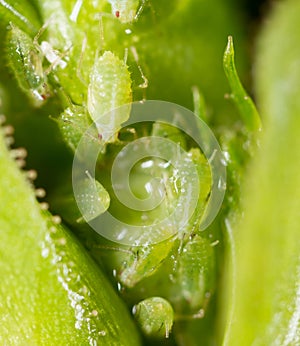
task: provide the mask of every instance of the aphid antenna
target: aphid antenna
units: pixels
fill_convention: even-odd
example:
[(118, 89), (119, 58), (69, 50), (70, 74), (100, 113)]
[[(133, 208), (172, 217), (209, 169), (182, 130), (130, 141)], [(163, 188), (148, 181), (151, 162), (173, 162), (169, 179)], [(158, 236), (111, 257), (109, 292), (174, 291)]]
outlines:
[(104, 13), (100, 13), (99, 16), (99, 20), (98, 24), (99, 28), (100, 42), (100, 46), (102, 50), (105, 44), (104, 35), (104, 30), (103, 21), (102, 19), (104, 15), (105, 17), (105, 14)]
[(34, 44), (39, 47), (40, 45), (38, 41), (39, 39), (43, 34), (48, 27), (51, 22), (53, 19), (54, 15), (53, 15), (48, 19), (47, 19), (40, 29), (38, 31), (36, 35), (34, 36), (33, 41)]
[(196, 86), (192, 86), (193, 103), (194, 108), (194, 112), (199, 118), (200, 116), (200, 92), (198, 87)]
[(121, 252), (127, 254), (132, 255), (136, 257), (137, 257), (136, 253), (132, 250), (130, 249), (126, 249), (119, 247), (110, 246), (98, 244), (92, 244), (92, 249), (101, 249), (110, 251)]
[(126, 46), (124, 54), (124, 62), (127, 66), (128, 54), (128, 49)]
[(202, 307), (197, 313), (188, 315), (189, 314), (175, 314), (174, 319), (176, 321), (185, 321), (197, 319), (203, 319), (205, 316), (205, 311)]
[(143, 83), (139, 85), (139, 88), (143, 89), (147, 89), (149, 84), (148, 80), (143, 71), (139, 63), (139, 56), (137, 51), (135, 47), (133, 46), (131, 46), (130, 49), (132, 53), (134, 59), (136, 63), (142, 79), (143, 81)]
[(99, 40), (100, 44), (99, 47), (96, 52), (95, 60), (98, 59), (99, 53), (100, 52), (104, 52), (105, 42), (105, 35), (104, 31), (103, 18), (114, 18), (111, 14), (104, 12), (99, 12), (97, 15), (99, 22), (98, 20), (99, 34)]
[(86, 87), (88, 86), (88, 82), (84, 79), (82, 74), (81, 71), (82, 64), (83, 60), (84, 53), (86, 49), (87, 43), (87, 38), (85, 33), (83, 39), (82, 44), (79, 61), (76, 70), (76, 74), (78, 78)]
[(148, 1), (146, 0), (142, 0), (141, 4), (138, 9), (134, 18), (135, 21), (137, 21), (137, 20), (142, 13)]
[(77, 0), (73, 7), (73, 8), (69, 17), (71, 21), (73, 21), (75, 24), (77, 21), (77, 19), (81, 9), (83, 2), (83, 0)]

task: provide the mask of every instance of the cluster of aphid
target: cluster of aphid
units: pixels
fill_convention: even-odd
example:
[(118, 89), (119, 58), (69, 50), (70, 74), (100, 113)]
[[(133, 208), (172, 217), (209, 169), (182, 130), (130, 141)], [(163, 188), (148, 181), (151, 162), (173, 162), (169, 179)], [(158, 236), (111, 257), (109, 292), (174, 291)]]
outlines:
[[(111, 51), (107, 50), (99, 54), (99, 51), (88, 52), (89, 39), (81, 33), (82, 43), (79, 53), (72, 35), (68, 35), (68, 28), (78, 31), (76, 24), (83, 2), (78, 0), (65, 24), (66, 32), (60, 34), (63, 43), (56, 46), (52, 33), (59, 30), (53, 17), (34, 38), (11, 23), (8, 35), (8, 56), (21, 88), (29, 94), (36, 106), (40, 105), (55, 91), (70, 103), (58, 120), (63, 136), (70, 147), (75, 150), (83, 135), (93, 122), (96, 126), (94, 140), (105, 145), (117, 143), (117, 132), (130, 115), (130, 107), (125, 111), (112, 116), (112, 111), (120, 106), (132, 103), (131, 77), (126, 63)], [(127, 247), (114, 247), (115, 253), (108, 262), (113, 258), (113, 273), (126, 295), (131, 295), (131, 299), (137, 297), (142, 300), (134, 306), (133, 312), (145, 335), (169, 337), (174, 319), (191, 318), (203, 318), (207, 304), (213, 292), (215, 283), (214, 277), (215, 269), (213, 242), (210, 238), (201, 236), (198, 229), (203, 210), (211, 189), (210, 172), (207, 161), (198, 149), (190, 148), (189, 155), (183, 158), (199, 165), (199, 176), (207, 180), (204, 191), (193, 219), (183, 233), (160, 243), (133, 248)], [(83, 218), (88, 221), (103, 212), (109, 207), (109, 196), (104, 187), (87, 173), (86, 179), (82, 183), (82, 191), (87, 209)], [(139, 17), (144, 4), (137, 0), (127, 1), (110, 1), (113, 15), (124, 24), (131, 23)], [(77, 81), (81, 79), (84, 89), (81, 93), (77, 90), (73, 93), (71, 84), (75, 73)], [(17, 157), (17, 162), (23, 165), (25, 152), (19, 149), (11, 153)], [(84, 61), (90, 61), (89, 57), (85, 58), (84, 54), (93, 55), (92, 63), (87, 63), (87, 71), (82, 79), (78, 71), (85, 68)], [(92, 201), (98, 201), (100, 196), (101, 208), (92, 213), (90, 211)], [(95, 243), (91, 250), (98, 256), (101, 245)], [(36, 195), (39, 199), (45, 197), (45, 191), (37, 188)], [(44, 32), (49, 31), (48, 40), (38, 42)], [(172, 136), (172, 131), (163, 127), (159, 130)], [(41, 209), (47, 209), (48, 205), (42, 202)], [(59, 224), (60, 218), (55, 216), (53, 221)], [(132, 51), (137, 61), (137, 54), (133, 47)], [(27, 174), (34, 178), (34, 170)], [(177, 134), (181, 142), (183, 134)], [(96, 186), (96, 191), (91, 189), (91, 185)], [(176, 190), (176, 183), (170, 188)], [(105, 250), (105, 243), (101, 251)], [(76, 99), (81, 102), (72, 102)], [(12, 130), (6, 127), (7, 132)]]

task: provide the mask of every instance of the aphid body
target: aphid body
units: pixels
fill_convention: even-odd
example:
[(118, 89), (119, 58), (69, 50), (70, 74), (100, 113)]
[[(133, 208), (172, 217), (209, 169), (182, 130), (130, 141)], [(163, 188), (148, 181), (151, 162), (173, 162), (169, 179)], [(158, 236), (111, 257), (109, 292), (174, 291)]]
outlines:
[(166, 258), (170, 252), (174, 245), (172, 239), (160, 243), (148, 246), (138, 248), (136, 253), (129, 256), (127, 255), (121, 266), (121, 272), (118, 278), (123, 285), (131, 288), (133, 287), (142, 280), (152, 275), (159, 268)]
[(83, 106), (75, 106), (73, 105), (65, 110), (59, 117), (56, 121), (58, 122), (63, 138), (68, 146), (75, 152), (80, 142), (85, 139), (86, 148), (85, 152), (90, 149), (93, 144), (98, 145), (99, 143), (97, 131), (95, 127), (93, 126), (88, 114), (86, 110)]
[[(103, 55), (96, 59), (90, 75), (90, 81), (88, 89), (88, 100), (87, 104), (89, 113), (95, 123), (104, 142), (114, 142), (117, 136), (117, 132), (120, 128), (122, 123), (128, 119), (130, 114), (130, 104), (132, 100), (131, 83), (131, 76), (125, 63), (117, 57), (111, 51), (106, 51)], [(117, 108), (128, 103), (128, 107)]]
[(43, 53), (38, 45), (34, 43), (31, 37), (20, 29), (12, 24), (11, 25), (11, 29), (8, 34), (8, 54), (11, 66), (14, 72), (20, 86), (25, 92), (29, 92), (35, 104), (38, 105), (49, 96), (49, 90), (47, 84), (47, 79), (43, 69)]
[(214, 251), (209, 240), (198, 235), (195, 235), (192, 239), (188, 241), (183, 248), (178, 260), (176, 275), (176, 285), (173, 296), (171, 300), (179, 312), (185, 314), (194, 314), (205, 308), (212, 293), (213, 293), (215, 285), (215, 264)]
[(174, 317), (174, 312), (172, 307), (170, 303), (166, 300), (160, 297), (150, 297), (140, 302), (134, 306), (133, 311), (134, 316), (138, 324), (142, 330), (144, 334), (150, 337), (161, 337), (168, 338), (173, 325)]
[(77, 182), (77, 188), (75, 192), (76, 196), (76, 200), (85, 221), (88, 222), (100, 215), (108, 209), (110, 202), (110, 198), (108, 193), (102, 185), (96, 180), (92, 178), (87, 170), (87, 178), (81, 180)]

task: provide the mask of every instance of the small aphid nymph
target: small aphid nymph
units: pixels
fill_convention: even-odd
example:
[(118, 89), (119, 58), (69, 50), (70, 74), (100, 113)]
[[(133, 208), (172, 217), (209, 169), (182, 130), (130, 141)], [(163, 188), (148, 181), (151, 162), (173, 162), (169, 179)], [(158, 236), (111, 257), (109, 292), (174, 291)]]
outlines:
[(112, 142), (116, 141), (117, 133), (120, 129), (122, 123), (129, 119), (130, 111), (130, 105), (117, 109), (121, 106), (132, 103), (131, 78), (126, 64), (114, 54), (107, 50), (103, 55), (96, 59), (90, 75), (90, 81), (88, 89), (88, 100), (87, 104), (89, 113), (96, 125), (99, 133), (104, 142)]
[(171, 305), (166, 299), (159, 297), (150, 297), (140, 302), (134, 306), (133, 311), (134, 316), (138, 324), (145, 335), (152, 337), (158, 337), (169, 338), (173, 323), (174, 319), (174, 313), (173, 309)]
[[(25, 92), (29, 94), (35, 106), (41, 105), (45, 100), (49, 98), (51, 94), (47, 79), (47, 75), (57, 67), (64, 69), (67, 65), (66, 61), (62, 60), (63, 55), (53, 48), (49, 42), (43, 41), (39, 45), (38, 38), (44, 30), (44, 26), (37, 35), (33, 39), (26, 33), (11, 23), (8, 38), (7, 50), (10, 64), (18, 81), (19, 85)], [(46, 62), (46, 68), (44, 65)]]
[(11, 23), (8, 35), (8, 54), (11, 66), (13, 70), (21, 88), (26, 92), (30, 94), (36, 106), (40, 105), (45, 99), (49, 97), (49, 91), (47, 83), (47, 78), (43, 69), (43, 53), (38, 45), (36, 45), (30, 36)]

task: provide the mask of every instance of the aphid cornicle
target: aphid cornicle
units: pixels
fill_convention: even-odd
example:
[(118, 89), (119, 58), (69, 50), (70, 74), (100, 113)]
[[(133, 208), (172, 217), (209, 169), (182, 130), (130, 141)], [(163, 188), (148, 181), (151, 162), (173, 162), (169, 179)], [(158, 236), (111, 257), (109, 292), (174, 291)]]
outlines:
[(138, 11), (139, 5), (139, 0), (108, 0), (112, 7), (112, 11), (113, 15), (117, 17), (122, 23), (130, 23), (134, 21), (136, 17)]
[[(90, 75), (90, 82), (88, 88), (88, 100), (87, 104), (89, 113), (95, 123), (104, 142), (114, 142), (117, 136), (117, 132), (120, 128), (122, 123), (129, 119), (130, 111), (130, 104), (132, 101), (131, 78), (126, 64), (110, 51), (106, 51), (103, 55), (96, 59)], [(128, 107), (123, 107), (119, 110), (113, 111), (117, 108), (128, 103)]]

